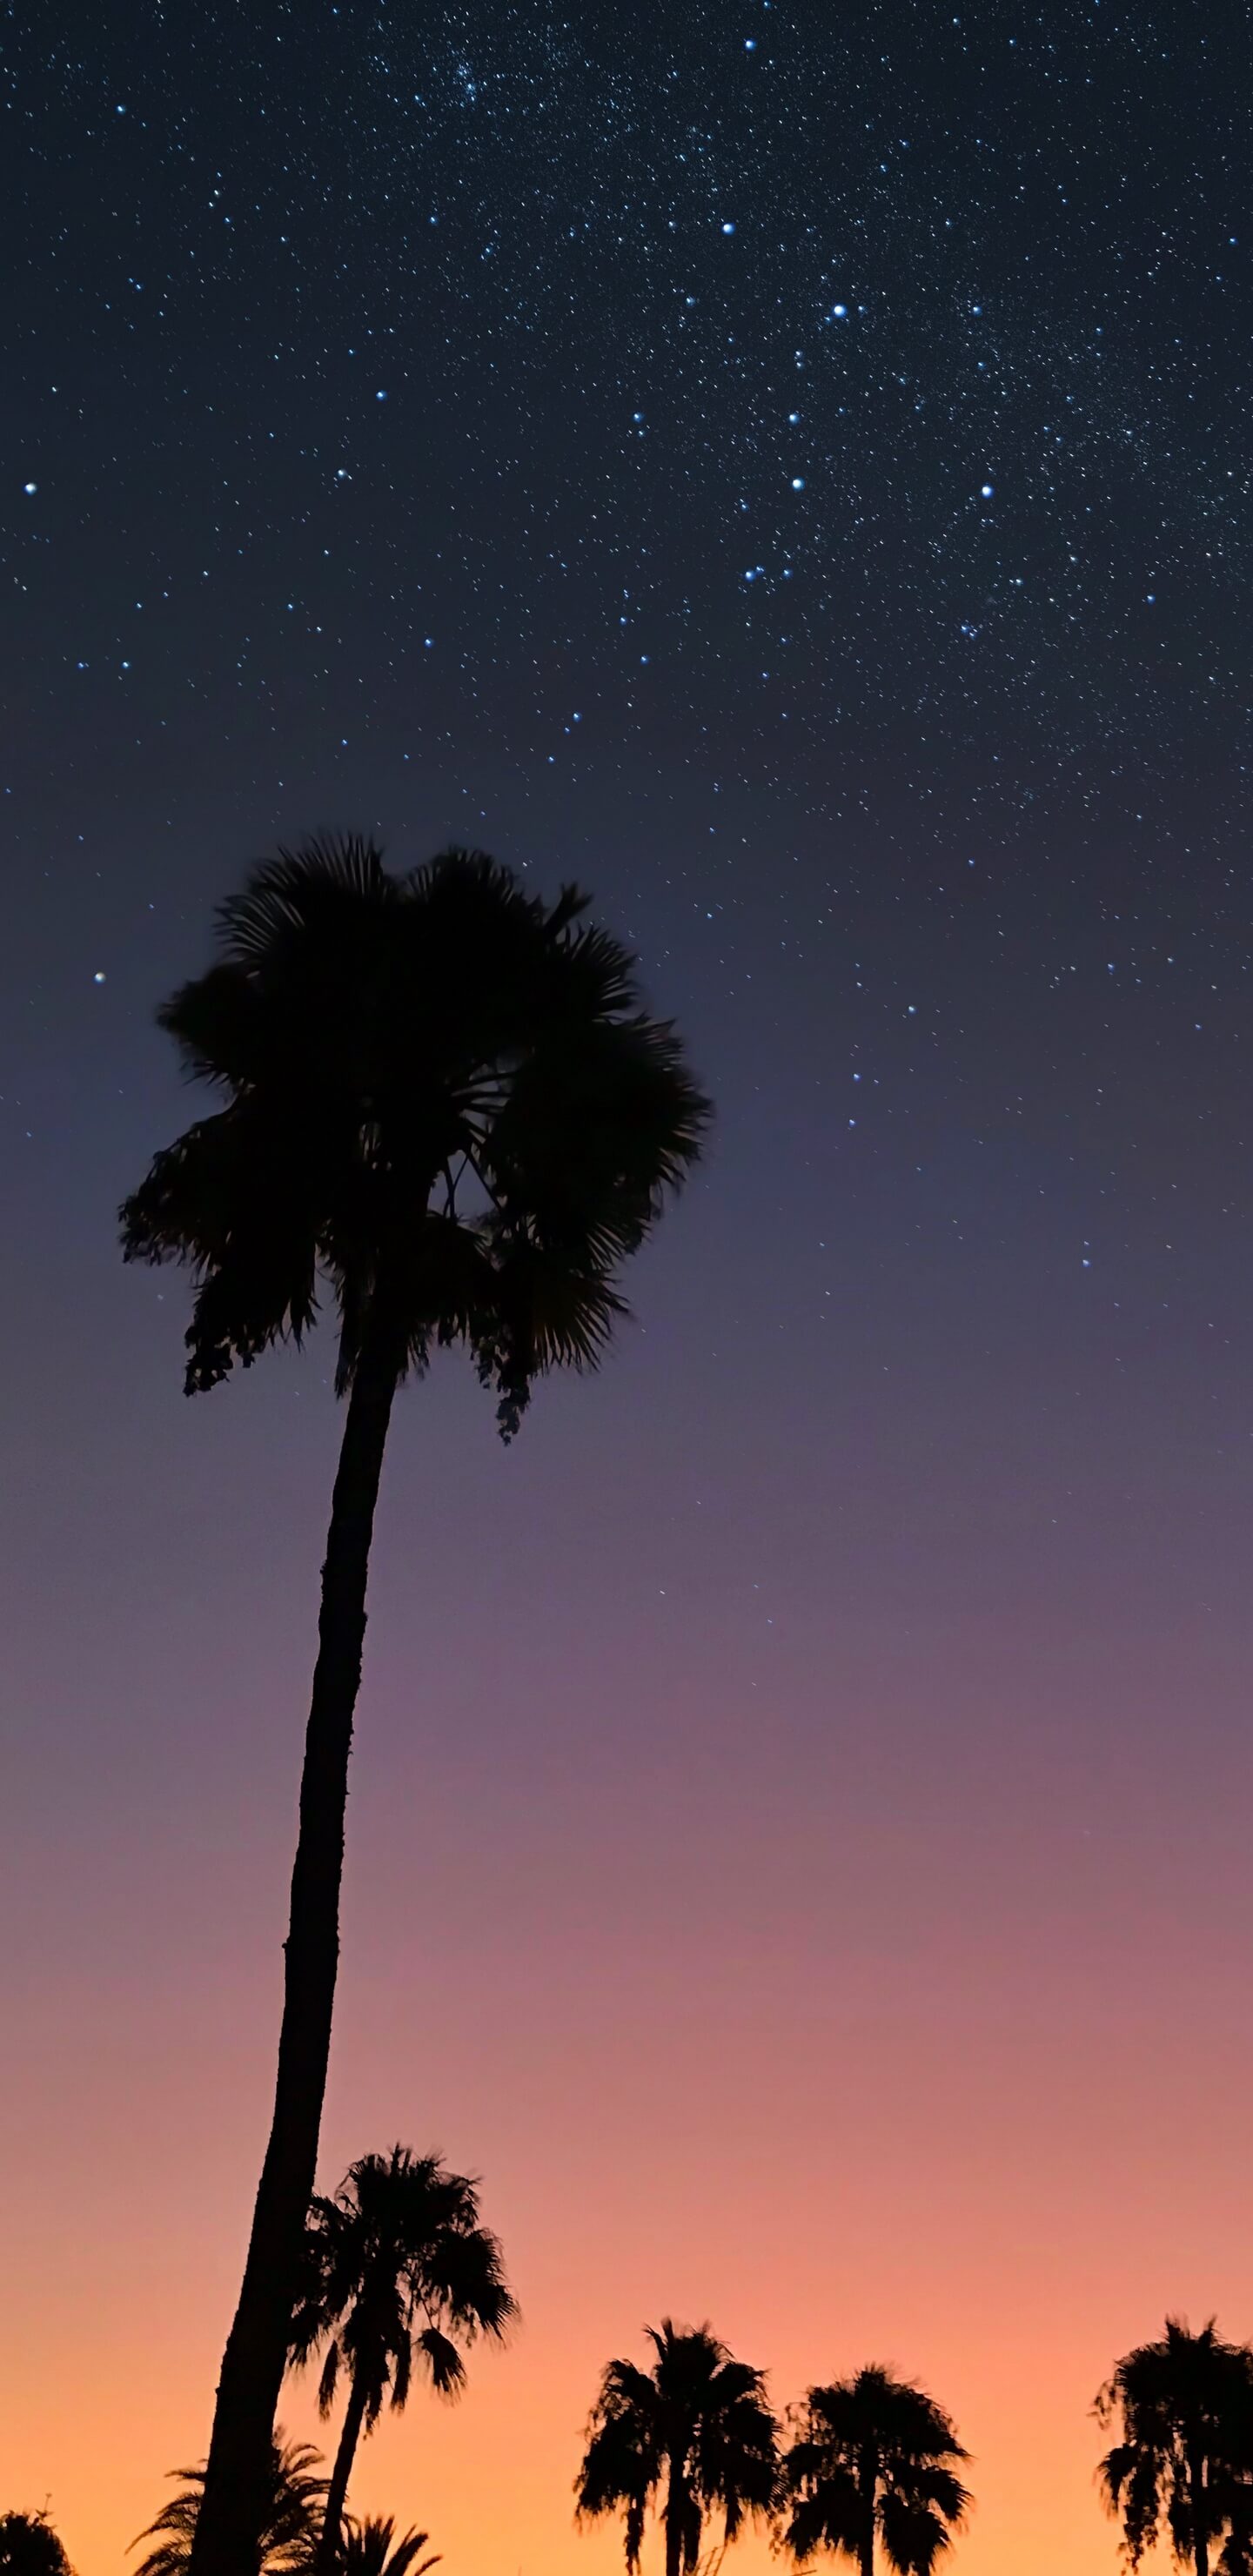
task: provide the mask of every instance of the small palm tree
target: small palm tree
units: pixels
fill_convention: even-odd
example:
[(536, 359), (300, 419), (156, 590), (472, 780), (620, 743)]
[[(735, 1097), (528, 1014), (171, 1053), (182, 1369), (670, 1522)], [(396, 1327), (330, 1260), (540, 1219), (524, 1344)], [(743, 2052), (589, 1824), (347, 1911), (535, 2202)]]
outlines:
[(31, 2514), (14, 2510), (0, 2514), (0, 2576), (72, 2576), (64, 2545), (50, 2523), (46, 2510)]
[(305, 2286), (293, 2321), (291, 2355), (298, 2366), (318, 2349), (325, 2354), (319, 2389), (320, 2411), (329, 2415), (342, 2372), (348, 2383), (347, 2405), (329, 2486), (316, 2563), (319, 2576), (330, 2576), (337, 2564), (344, 2507), (358, 2441), (376, 2425), (386, 2399), (399, 2412), (407, 2402), (415, 2364), (441, 2395), (457, 2396), (466, 2376), (460, 2347), (483, 2333), (500, 2339), (518, 2312), (506, 2282), (499, 2242), (480, 2222), (476, 2182), (448, 2170), (436, 2155), (418, 2156), (398, 2145), (388, 2156), (368, 2155), (354, 2163), (335, 2197), (314, 2199), (307, 2226)]
[[(311, 2569), (328, 2482), (317, 2474), (321, 2456), (310, 2445), (286, 2443), (281, 2428), (277, 2428), (270, 2449), (269, 2470), (258, 2550), (248, 2563), (261, 2576), (299, 2576)], [(135, 2576), (186, 2576), (203, 2496), (205, 2473), (204, 2465), (170, 2472), (183, 2486), (130, 2546), (135, 2549), (147, 2540), (154, 2543), (135, 2571)]]
[(241, 2576), (257, 2538), (315, 2168), (334, 2001), (348, 1763), (362, 1658), (368, 1561), (384, 1450), (396, 1390), (441, 1345), (461, 1344), (496, 1395), (502, 1432), (515, 1431), (536, 1377), (555, 1367), (594, 1368), (624, 1310), (617, 1276), (698, 1154), (709, 1111), (670, 1028), (642, 1010), (633, 958), (585, 917), (587, 897), (570, 887), (550, 906), (484, 854), (453, 850), (405, 877), (389, 874), (372, 844), (313, 842), (261, 866), (220, 912), (221, 958), (159, 1012), (191, 1076), (214, 1086), (224, 1104), (159, 1154), (121, 1214), (126, 1258), (184, 1263), (196, 1279), (186, 1380), (189, 1393), (210, 1388), (284, 1338), (300, 1343), (328, 1285), (338, 1314), (337, 1390), (348, 1399), (322, 1579), (319, 1640), (305, 1750), (273, 2113), (238, 2304), (221, 2369), (194, 2560), (195, 2576)]
[(1164, 2528), (1176, 2563), (1208, 2576), (1217, 2550), (1220, 2576), (1244, 2576), (1253, 2563), (1253, 2349), (1221, 2339), (1213, 2319), (1194, 2335), (1182, 2320), (1167, 2319), (1162, 2337), (1125, 2354), (1095, 2401), (1098, 2421), (1120, 2424), (1122, 2438), (1102, 2459), (1096, 2474), (1109, 2509), (1121, 2522), (1129, 2566), (1137, 2568)]
[(345, 2519), (336, 2564), (337, 2576), (424, 2576), (441, 2562), (439, 2552), (422, 2558), (429, 2535), (411, 2530), (396, 2540), (394, 2519), (388, 2518)]
[(665, 2576), (692, 2576), (698, 2564), (706, 2516), (721, 2514), (725, 2544), (734, 2542), (746, 2518), (768, 2515), (775, 2499), (778, 2472), (777, 2427), (766, 2400), (764, 2374), (734, 2359), (707, 2326), (690, 2331), (664, 2318), (659, 2329), (645, 2329), (656, 2355), (650, 2371), (618, 2358), (606, 2366), (588, 2428), (586, 2452), (576, 2483), (576, 2517), (581, 2522), (621, 2511), (625, 2517), (625, 2556), (630, 2576), (639, 2568), (646, 2514), (660, 2498), (665, 2541)]
[(861, 2576), (874, 2576), (876, 2546), (896, 2576), (928, 2576), (965, 2517), (971, 2499), (955, 2471), (967, 2458), (948, 2415), (923, 2391), (875, 2364), (840, 2382), (810, 2388), (799, 2414), (797, 2434), (783, 2462), (783, 2483), (789, 2503), (783, 2544), (798, 2562), (807, 2563), (820, 2548), (855, 2561)]

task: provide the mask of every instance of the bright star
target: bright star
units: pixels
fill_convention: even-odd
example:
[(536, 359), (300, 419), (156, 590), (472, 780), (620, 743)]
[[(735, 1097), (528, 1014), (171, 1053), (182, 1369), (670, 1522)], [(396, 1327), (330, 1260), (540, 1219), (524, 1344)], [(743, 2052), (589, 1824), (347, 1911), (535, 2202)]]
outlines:
[(981, 487), (981, 497), (988, 499), (994, 496), (994, 487), (989, 483), (984, 483)]
[(23, 488), (27, 496), (33, 496), (37, 490), (37, 484), (33, 481), (27, 481)]
[(721, 228), (724, 235), (732, 235), (735, 229), (734, 221), (723, 221)]

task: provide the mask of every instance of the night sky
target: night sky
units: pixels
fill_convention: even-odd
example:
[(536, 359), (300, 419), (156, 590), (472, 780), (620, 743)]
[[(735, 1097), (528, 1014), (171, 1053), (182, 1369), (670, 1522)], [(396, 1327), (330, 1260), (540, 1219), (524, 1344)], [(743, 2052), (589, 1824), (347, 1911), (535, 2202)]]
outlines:
[(398, 1409), (384, 1491), (349, 1823), (345, 1945), (323, 2176), (399, 2136), (481, 2171), (526, 2320), (454, 2414), (420, 2402), (365, 2447), (354, 2500), (428, 2527), (453, 2576), (610, 2576), (620, 2542), (572, 2533), (570, 2487), (598, 2369), (663, 2311), (714, 2324), (785, 2399), (873, 2357), (925, 2379), (974, 2452), (970, 2576), (1095, 2576), (1114, 2556), (1091, 2486), (1096, 2382), (1172, 2308), (1253, 2332), (1249, 1655), (1253, 1442), (1249, 1048), (1250, 82), (1240, 13), (1121, 0), (1078, 6), (584, 6), (67, 4), (11, 20), (4, 53), (3, 874), (0, 1041), (3, 1732), (0, 2506), (50, 2504), (81, 2576), (103, 2576), (156, 2505), (165, 2469), (201, 2453), (267, 2114), (296, 1783), (336, 1429), (330, 1336), (190, 1405), (181, 1396), (182, 1284), (119, 1265), (115, 1205), (192, 1110), (152, 1008), (209, 957), (212, 904), (273, 841), (327, 826), (377, 830), (396, 864), (478, 842), (547, 891), (577, 874), (681, 1025), (719, 1112), (709, 1160), (630, 1279), (638, 1319), (597, 1381), (547, 1386), (507, 1453), (466, 1366), (445, 1358)]

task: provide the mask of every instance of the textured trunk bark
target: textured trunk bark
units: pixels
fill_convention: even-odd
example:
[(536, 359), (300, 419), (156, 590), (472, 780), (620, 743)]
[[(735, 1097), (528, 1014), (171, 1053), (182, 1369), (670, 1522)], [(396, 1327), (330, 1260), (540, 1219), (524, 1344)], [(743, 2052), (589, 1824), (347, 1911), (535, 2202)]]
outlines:
[(300, 1794), (299, 1834), (292, 1880), (277, 2074), (272, 2124), (256, 2200), (242, 2287), (222, 2364), (203, 2494), (190, 2556), (189, 2576), (255, 2576), (275, 2410), (285, 2369), (306, 2211), (313, 2191), (338, 1960), (338, 1922), (348, 1764), (361, 1667), (369, 1554), (385, 1443), (399, 1371), (390, 1345), (366, 1350), (349, 1398), (322, 1576), (319, 1634)]
[(333, 2576), (338, 2557), (348, 2486), (365, 2415), (366, 2395), (364, 2382), (359, 2376), (352, 2385), (328, 2491), (322, 2529), (315, 2554), (313, 2576)]

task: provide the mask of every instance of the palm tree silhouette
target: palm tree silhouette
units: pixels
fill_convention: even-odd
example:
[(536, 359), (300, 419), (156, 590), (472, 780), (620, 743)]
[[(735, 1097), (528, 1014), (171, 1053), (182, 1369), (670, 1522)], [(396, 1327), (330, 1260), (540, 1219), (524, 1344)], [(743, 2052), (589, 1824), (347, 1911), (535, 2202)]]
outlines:
[(505, 2280), (500, 2243), (480, 2222), (476, 2183), (448, 2170), (436, 2155), (419, 2156), (398, 2145), (388, 2156), (368, 2155), (354, 2163), (335, 2197), (314, 2199), (308, 2219), (305, 2282), (293, 2322), (291, 2348), (297, 2367), (320, 2349), (325, 2355), (318, 2393), (320, 2412), (329, 2415), (342, 2373), (348, 2383), (347, 2406), (329, 2485), (316, 2562), (318, 2576), (329, 2576), (337, 2564), (344, 2507), (358, 2441), (374, 2428), (386, 2399), (399, 2412), (407, 2403), (415, 2362), (439, 2394), (457, 2396), (466, 2376), (459, 2343), (471, 2344), (480, 2333), (500, 2338), (518, 2312)]
[(971, 2499), (955, 2472), (967, 2458), (948, 2415), (921, 2390), (876, 2364), (845, 2380), (811, 2388), (799, 2413), (797, 2434), (783, 2462), (783, 2483), (790, 2505), (783, 2533), (784, 2547), (802, 2564), (823, 2547), (855, 2561), (861, 2576), (874, 2576), (876, 2544), (896, 2576), (928, 2576), (964, 2518)]
[(692, 2576), (698, 2565), (705, 2516), (717, 2512), (722, 2516), (725, 2543), (734, 2542), (746, 2517), (768, 2514), (775, 2498), (778, 2469), (776, 2423), (766, 2401), (764, 2374), (734, 2359), (708, 2326), (683, 2330), (665, 2318), (659, 2329), (645, 2328), (656, 2356), (650, 2371), (618, 2358), (607, 2364), (588, 2427), (586, 2451), (576, 2483), (576, 2517), (581, 2523), (622, 2510), (625, 2516), (625, 2556), (630, 2576), (639, 2568), (646, 2513), (664, 2491), (665, 2576)]
[(438, 2552), (423, 2558), (429, 2534), (411, 2530), (396, 2540), (394, 2519), (390, 2518), (367, 2518), (358, 2522), (349, 2517), (342, 2527), (339, 2551), (334, 2563), (339, 2576), (425, 2576), (442, 2561)]
[(1182, 2320), (1167, 2318), (1162, 2338), (1126, 2353), (1095, 2400), (1101, 2423), (1119, 2422), (1122, 2438), (1101, 2460), (1096, 2474), (1109, 2510), (1121, 2521), (1127, 2560), (1136, 2569), (1164, 2527), (1176, 2564), (1192, 2566), (1196, 2576), (1209, 2576), (1212, 2550), (1222, 2542), (1217, 2564), (1222, 2576), (1245, 2576), (1253, 2566), (1253, 2349), (1220, 2338), (1213, 2318), (1195, 2335)]
[[(285, 2443), (282, 2428), (276, 2428), (270, 2448), (259, 2543), (249, 2562), (263, 2576), (301, 2576), (312, 2567), (328, 2482), (318, 2474), (320, 2454), (308, 2444)], [(204, 2490), (204, 2465), (170, 2472), (183, 2486), (130, 2546), (137, 2549), (146, 2540), (155, 2544), (139, 2564), (134, 2576), (187, 2576)]]
[(72, 2576), (66, 2552), (44, 2509), (32, 2514), (12, 2509), (0, 2514), (0, 2576)]
[(158, 1015), (192, 1076), (214, 1085), (226, 1104), (161, 1152), (121, 1214), (126, 1258), (185, 1263), (196, 1279), (185, 1383), (196, 1393), (314, 1323), (320, 1282), (330, 1283), (338, 1313), (338, 1389), (348, 1400), (322, 1580), (319, 1634), (301, 1788), (274, 2107), (237, 2309), (224, 2354), (194, 2553), (195, 2576), (245, 2576), (258, 2531), (316, 2157), (335, 1989), (347, 1770), (363, 1643), (368, 1560), (384, 1447), (396, 1389), (439, 1345), (462, 1344), (497, 1397), (502, 1433), (515, 1431), (536, 1377), (554, 1367), (594, 1368), (623, 1309), (616, 1276), (698, 1154), (709, 1111), (670, 1028), (644, 1014), (630, 954), (584, 918), (587, 898), (573, 887), (548, 906), (486, 855), (452, 850), (404, 878), (389, 874), (371, 843), (313, 842), (260, 866), (219, 914), (221, 960), (175, 994)]

